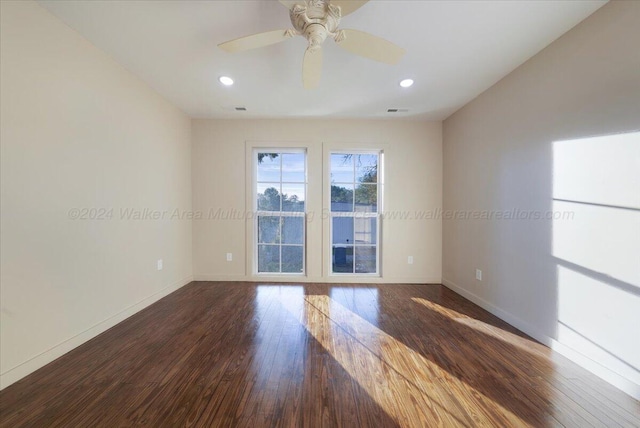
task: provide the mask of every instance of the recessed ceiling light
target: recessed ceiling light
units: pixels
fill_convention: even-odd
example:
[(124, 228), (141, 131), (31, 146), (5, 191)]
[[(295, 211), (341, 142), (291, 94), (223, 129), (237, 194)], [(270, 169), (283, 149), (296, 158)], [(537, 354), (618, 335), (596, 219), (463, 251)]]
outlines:
[(405, 79), (400, 82), (400, 86), (404, 88), (407, 88), (413, 85), (414, 84), (414, 80), (412, 79)]
[(218, 78), (220, 82), (221, 83), (226, 86), (230, 86), (233, 85), (234, 81), (230, 77), (226, 76), (222, 76)]

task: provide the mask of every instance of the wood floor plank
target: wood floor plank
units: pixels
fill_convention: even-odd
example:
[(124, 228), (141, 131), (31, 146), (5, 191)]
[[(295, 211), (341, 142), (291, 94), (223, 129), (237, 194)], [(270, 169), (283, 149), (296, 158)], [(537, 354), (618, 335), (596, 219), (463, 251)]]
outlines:
[(284, 427), (509, 426), (640, 427), (640, 403), (626, 395), (472, 303), (440, 285), (275, 284), (194, 282), (175, 292), (0, 392), (0, 427), (55, 426), (203, 426)]

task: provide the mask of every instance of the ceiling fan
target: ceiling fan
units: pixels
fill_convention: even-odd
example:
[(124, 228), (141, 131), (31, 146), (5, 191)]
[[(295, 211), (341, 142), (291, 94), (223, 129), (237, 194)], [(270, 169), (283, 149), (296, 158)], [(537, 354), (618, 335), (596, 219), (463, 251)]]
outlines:
[(338, 45), (351, 53), (384, 63), (397, 64), (405, 53), (404, 49), (386, 40), (362, 31), (350, 29), (338, 29), (341, 18), (357, 10), (370, 0), (295, 0), (291, 1), (281, 0), (279, 2), (289, 9), (291, 22), (294, 28), (264, 32), (235, 39), (218, 45), (222, 49), (230, 53), (234, 53), (279, 43), (297, 35), (305, 37), (309, 43), (304, 55), (302, 76), (304, 88), (309, 89), (317, 87), (320, 81), (322, 66), (322, 45), (327, 37), (333, 38)]

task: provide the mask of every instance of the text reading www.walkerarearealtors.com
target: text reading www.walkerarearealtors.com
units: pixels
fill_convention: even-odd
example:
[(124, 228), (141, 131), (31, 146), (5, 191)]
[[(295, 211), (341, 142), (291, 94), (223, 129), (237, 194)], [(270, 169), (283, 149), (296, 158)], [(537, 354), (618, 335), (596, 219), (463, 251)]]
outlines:
[[(215, 208), (204, 210), (188, 210), (177, 208), (169, 209), (133, 208), (108, 208), (104, 207), (94, 208), (69, 208), (68, 218), (72, 220), (112, 220), (137, 221), (190, 220), (203, 220), (226, 221), (251, 220), (267, 213), (259, 211), (248, 211), (235, 209)], [(552, 210), (544, 211), (513, 208), (502, 210), (445, 210), (437, 208), (430, 210), (396, 210), (386, 211), (378, 213), (367, 211), (348, 213), (349, 217), (365, 217), (379, 216), (386, 221), (431, 220), (571, 220), (575, 217), (573, 211), (566, 211)], [(319, 212), (313, 211), (308, 211), (304, 213), (282, 213), (282, 215), (291, 215), (304, 216), (308, 222), (344, 215), (344, 213), (337, 213), (326, 209)]]

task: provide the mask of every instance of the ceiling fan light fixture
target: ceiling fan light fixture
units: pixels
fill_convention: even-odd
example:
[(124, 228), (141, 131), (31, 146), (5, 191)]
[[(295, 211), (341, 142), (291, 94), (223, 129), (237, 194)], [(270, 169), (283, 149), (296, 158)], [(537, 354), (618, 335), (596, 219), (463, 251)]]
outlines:
[(233, 79), (227, 76), (220, 76), (218, 80), (219, 80), (219, 82), (225, 86), (230, 86), (234, 84), (234, 83)]
[(414, 84), (414, 80), (412, 79), (405, 79), (401, 81), (399, 83), (402, 88), (408, 88), (412, 86)]

